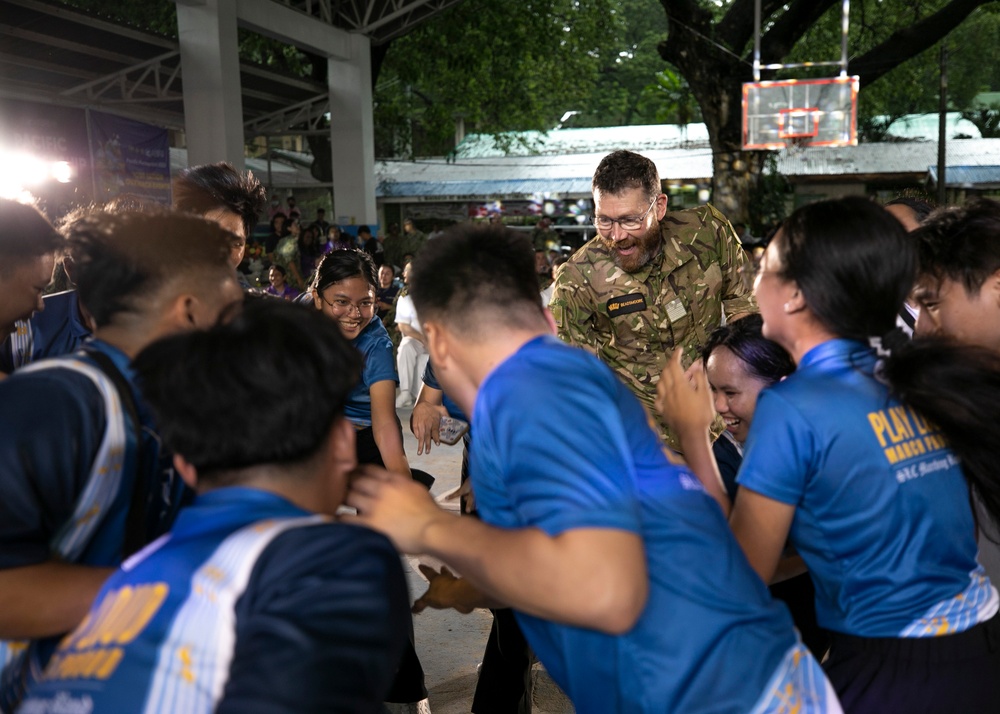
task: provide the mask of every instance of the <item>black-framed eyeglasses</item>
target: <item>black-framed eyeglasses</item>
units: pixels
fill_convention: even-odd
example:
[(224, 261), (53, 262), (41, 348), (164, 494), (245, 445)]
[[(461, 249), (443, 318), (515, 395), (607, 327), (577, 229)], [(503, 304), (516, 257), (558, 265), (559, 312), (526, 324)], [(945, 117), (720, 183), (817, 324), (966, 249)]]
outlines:
[(603, 231), (610, 231), (616, 223), (624, 230), (629, 231), (641, 228), (647, 216), (656, 202), (658, 196), (653, 198), (649, 206), (643, 214), (639, 216), (626, 216), (615, 220), (605, 216), (595, 216), (592, 222), (594, 226)]
[(326, 299), (320, 291), (319, 294), (322, 301), (339, 313), (350, 312), (352, 308), (362, 315), (370, 314), (374, 312), (375, 305), (374, 300), (368, 299), (355, 303), (345, 298), (335, 298), (332, 302)]

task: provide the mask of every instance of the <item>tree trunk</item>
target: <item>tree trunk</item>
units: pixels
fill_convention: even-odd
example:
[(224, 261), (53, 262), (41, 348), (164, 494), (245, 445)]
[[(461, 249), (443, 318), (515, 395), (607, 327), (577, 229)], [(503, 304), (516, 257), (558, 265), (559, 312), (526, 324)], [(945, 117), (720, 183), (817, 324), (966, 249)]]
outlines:
[(730, 151), (713, 149), (713, 174), (712, 204), (722, 212), (732, 222), (750, 224), (749, 210), (751, 193), (756, 189), (767, 152), (734, 150)]

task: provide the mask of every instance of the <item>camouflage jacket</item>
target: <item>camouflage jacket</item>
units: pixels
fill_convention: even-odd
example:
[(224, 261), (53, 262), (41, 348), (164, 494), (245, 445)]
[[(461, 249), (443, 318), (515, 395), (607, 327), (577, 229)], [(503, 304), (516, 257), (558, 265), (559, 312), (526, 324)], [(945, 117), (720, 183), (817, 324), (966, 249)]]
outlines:
[[(721, 324), (723, 312), (728, 318), (757, 310), (743, 275), (748, 261), (728, 220), (715, 207), (707, 206), (667, 213), (660, 223), (664, 249), (645, 266), (633, 274), (617, 268), (609, 252), (597, 237), (585, 245), (557, 272), (551, 307), (562, 340), (586, 348), (611, 367), (626, 383), (653, 415), (657, 383), (670, 353), (676, 346), (683, 350), (685, 368), (694, 361), (711, 331)], [(664, 440), (676, 449), (678, 443), (657, 415), (656, 424)]]

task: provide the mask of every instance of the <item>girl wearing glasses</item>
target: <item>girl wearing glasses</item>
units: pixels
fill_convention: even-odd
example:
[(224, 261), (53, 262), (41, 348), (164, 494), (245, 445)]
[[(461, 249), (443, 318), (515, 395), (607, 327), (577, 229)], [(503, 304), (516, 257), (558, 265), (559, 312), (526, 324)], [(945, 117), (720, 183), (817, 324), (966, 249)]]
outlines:
[[(315, 307), (337, 322), (343, 335), (362, 353), (364, 364), (361, 378), (348, 399), (344, 413), (356, 429), (357, 460), (359, 464), (377, 464), (391, 471), (412, 476), (403, 448), (401, 426), (395, 411), (395, 389), (398, 381), (392, 343), (380, 319), (375, 315), (377, 279), (375, 266), (370, 256), (361, 250), (331, 250), (319, 263), (311, 289)], [(387, 698), (390, 711), (425, 711), (427, 693), (422, 667), (416, 654), (411, 625), (409, 646), (405, 649), (400, 666)], [(429, 488), (433, 479), (419, 471), (415, 476)]]
[(345, 413), (357, 430), (358, 463), (376, 464), (398, 473), (411, 474), (403, 448), (401, 428), (395, 412), (395, 393), (398, 380), (392, 342), (380, 319), (375, 315), (377, 280), (374, 263), (366, 253), (353, 250), (333, 250), (320, 260), (311, 290), (315, 307), (337, 322), (343, 335), (351, 341), (364, 357), (364, 367), (361, 379), (349, 398)]
[(752, 566), (766, 583), (771, 580), (787, 537), (801, 554), (815, 583), (818, 623), (831, 631), (831, 650), (823, 666), (848, 714), (883, 712), (932, 713), (994, 711), (1000, 698), (1000, 622), (997, 591), (979, 564), (967, 478), (996, 512), (996, 396), (1000, 383), (1000, 361), (993, 353), (932, 339), (910, 344), (894, 326), (896, 316), (913, 284), (916, 267), (915, 246), (893, 215), (866, 199), (855, 197), (806, 205), (787, 219), (764, 253), (754, 290), (763, 320), (763, 334), (788, 350), (797, 368), (785, 381), (764, 389), (758, 400), (738, 476), (740, 489), (733, 506), (722, 489), (707, 441), (712, 409), (703, 375), (692, 389), (674, 359), (659, 383), (659, 406), (677, 428), (689, 463), (730, 516), (730, 524)]

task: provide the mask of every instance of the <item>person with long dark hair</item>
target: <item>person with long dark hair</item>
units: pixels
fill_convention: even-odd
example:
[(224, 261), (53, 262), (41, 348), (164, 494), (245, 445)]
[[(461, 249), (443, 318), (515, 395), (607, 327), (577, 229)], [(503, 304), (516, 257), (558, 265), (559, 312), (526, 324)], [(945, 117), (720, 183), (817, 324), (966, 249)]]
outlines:
[(765, 252), (754, 286), (766, 336), (784, 347), (796, 362), (796, 372), (760, 394), (739, 475), (740, 491), (732, 507), (718, 476), (708, 441), (711, 406), (704, 374), (689, 385), (676, 357), (661, 377), (658, 406), (682, 434), (685, 457), (730, 516), (730, 525), (754, 569), (766, 583), (771, 580), (788, 539), (803, 558), (816, 585), (818, 623), (831, 631), (832, 647), (825, 668), (847, 712), (992, 712), (1000, 698), (1000, 623), (997, 592), (978, 563), (973, 518), (966, 479), (994, 496), (996, 394), (1000, 393), (1000, 362), (994, 354), (941, 341), (909, 343), (894, 326), (895, 316), (914, 283), (916, 248), (894, 216), (865, 198), (853, 197), (807, 205), (788, 218)]

